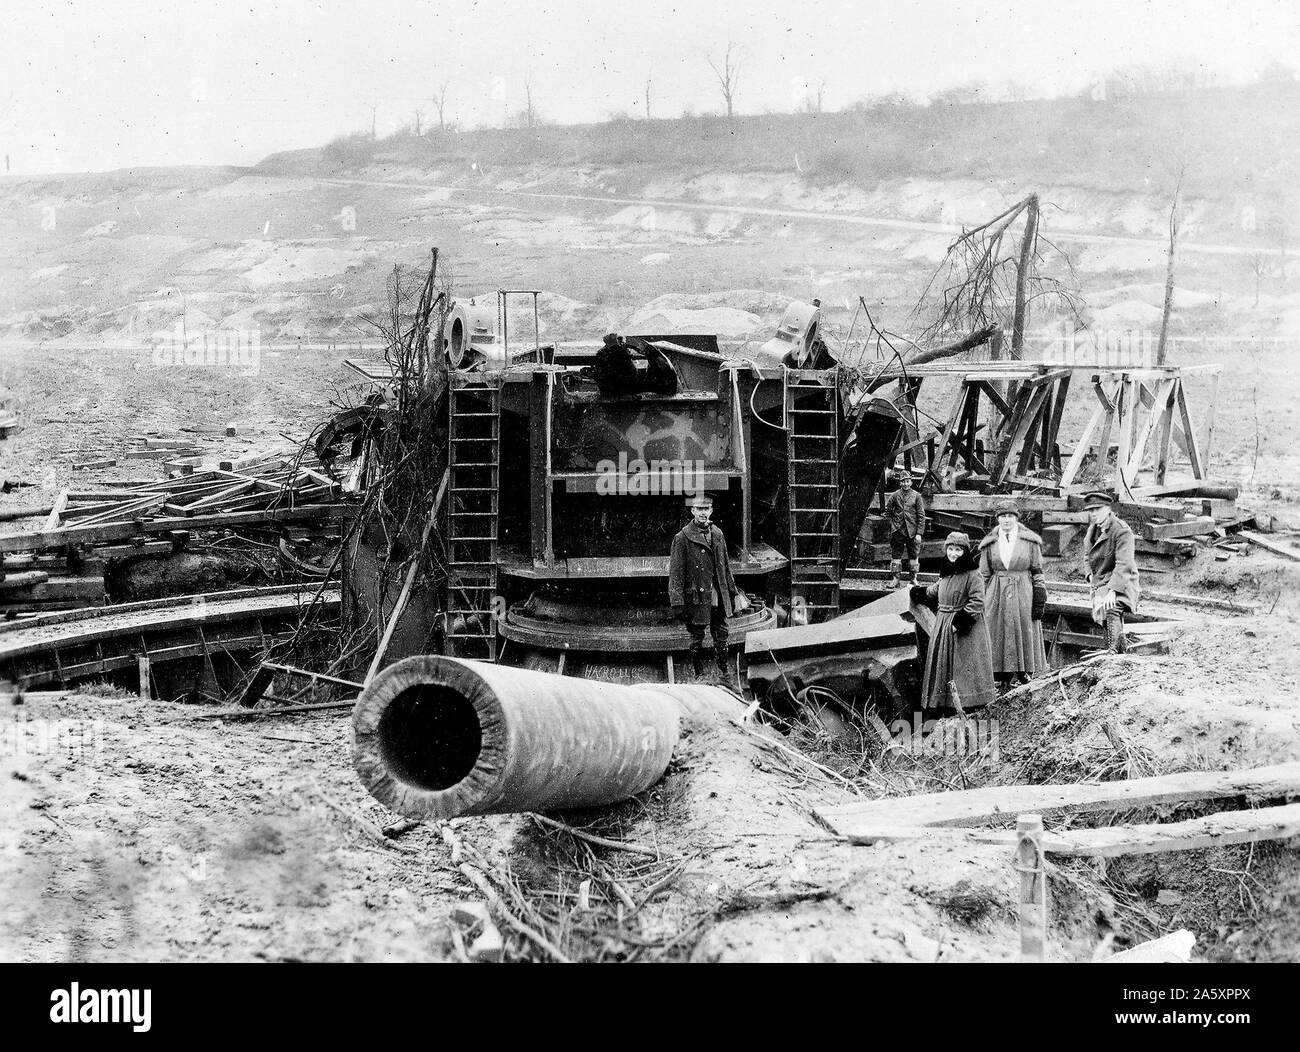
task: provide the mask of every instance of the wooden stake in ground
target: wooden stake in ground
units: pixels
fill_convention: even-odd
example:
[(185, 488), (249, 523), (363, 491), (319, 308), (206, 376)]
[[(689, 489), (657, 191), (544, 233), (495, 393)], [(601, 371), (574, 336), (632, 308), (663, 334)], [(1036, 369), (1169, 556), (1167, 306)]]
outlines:
[(1047, 902), (1045, 864), (1042, 848), (1043, 823), (1040, 814), (1022, 814), (1017, 819), (1018, 842), (1015, 867), (1020, 875), (1020, 912), (1021, 960), (1040, 962), (1045, 960), (1045, 939), (1047, 927)]

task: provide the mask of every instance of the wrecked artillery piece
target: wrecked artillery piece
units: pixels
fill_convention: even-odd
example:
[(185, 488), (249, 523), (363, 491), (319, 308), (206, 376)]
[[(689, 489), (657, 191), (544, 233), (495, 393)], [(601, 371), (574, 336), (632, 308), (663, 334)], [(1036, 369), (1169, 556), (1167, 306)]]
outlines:
[(576, 678), (472, 660), (424, 655), (409, 657), (383, 670), (361, 694), (353, 711), (354, 767), (369, 792), (385, 806), (412, 819), (443, 820), (458, 816), (562, 809), (613, 804), (644, 790), (662, 778), (677, 742), (683, 717), (739, 716), (743, 708), (736, 696), (716, 686), (652, 684), (626, 685)]

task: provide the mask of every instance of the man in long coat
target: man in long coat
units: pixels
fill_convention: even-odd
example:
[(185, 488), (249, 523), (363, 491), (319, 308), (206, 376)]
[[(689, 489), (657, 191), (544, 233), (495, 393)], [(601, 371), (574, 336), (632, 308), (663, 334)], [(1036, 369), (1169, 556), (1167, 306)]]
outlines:
[(984, 593), (982, 581), (968, 535), (952, 531), (945, 541), (945, 558), (939, 569), (940, 580), (931, 586), (914, 585), (909, 589), (910, 601), (927, 605), (937, 611), (927, 653), (921, 703), (923, 708), (949, 708), (967, 711), (987, 705), (995, 696), (990, 643), (984, 616)]
[(981, 577), (984, 585), (986, 620), (991, 640), (994, 677), (1007, 683), (1014, 678), (1023, 682), (1047, 668), (1042, 626), (1047, 596), (1040, 536), (1020, 524), (1019, 506), (1009, 498), (995, 505), (999, 526), (979, 544)]
[(1134, 537), (1130, 527), (1113, 513), (1113, 496), (1101, 491), (1086, 495), (1085, 506), (1092, 517), (1084, 539), (1094, 622), (1104, 628), (1107, 649), (1119, 653), (1125, 652), (1124, 615), (1137, 612), (1140, 589)]
[(730, 568), (725, 539), (721, 530), (710, 522), (712, 511), (712, 498), (701, 493), (691, 503), (692, 521), (676, 534), (672, 543), (669, 571), (669, 596), (674, 615), (685, 623), (691, 638), (690, 652), (695, 676), (701, 676), (703, 671), (702, 654), (705, 625), (710, 629), (718, 671), (725, 680), (729, 674), (727, 665), (728, 617), (748, 609), (748, 600), (737, 588)]

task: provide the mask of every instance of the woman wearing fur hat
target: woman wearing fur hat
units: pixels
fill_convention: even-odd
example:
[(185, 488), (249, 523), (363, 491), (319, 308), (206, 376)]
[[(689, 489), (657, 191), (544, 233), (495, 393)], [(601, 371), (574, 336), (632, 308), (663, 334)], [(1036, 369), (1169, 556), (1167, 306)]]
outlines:
[(995, 697), (990, 641), (984, 617), (984, 588), (969, 538), (965, 533), (953, 532), (948, 535), (945, 544), (945, 560), (939, 569), (940, 581), (927, 587), (915, 584), (908, 592), (912, 601), (930, 606), (937, 611), (927, 655), (922, 697), (922, 708), (959, 708), (966, 711), (986, 705)]
[(980, 542), (980, 571), (985, 590), (986, 615), (992, 650), (993, 672), (998, 682), (1009, 683), (1012, 679), (1022, 682), (1046, 669), (1047, 665), (1041, 624), (1047, 599), (1040, 537), (1020, 524), (1019, 507), (1009, 498), (995, 505), (999, 527)]

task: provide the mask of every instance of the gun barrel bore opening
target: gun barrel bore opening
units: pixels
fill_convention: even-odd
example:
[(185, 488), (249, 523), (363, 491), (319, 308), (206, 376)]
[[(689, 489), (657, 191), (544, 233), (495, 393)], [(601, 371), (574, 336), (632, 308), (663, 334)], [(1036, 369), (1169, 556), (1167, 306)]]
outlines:
[(473, 771), (481, 751), (483, 736), (475, 707), (459, 691), (447, 686), (426, 683), (410, 686), (395, 697), (382, 714), (378, 728), (380, 755), (395, 778), (410, 785), (427, 790), (446, 790), (459, 783)]

